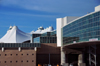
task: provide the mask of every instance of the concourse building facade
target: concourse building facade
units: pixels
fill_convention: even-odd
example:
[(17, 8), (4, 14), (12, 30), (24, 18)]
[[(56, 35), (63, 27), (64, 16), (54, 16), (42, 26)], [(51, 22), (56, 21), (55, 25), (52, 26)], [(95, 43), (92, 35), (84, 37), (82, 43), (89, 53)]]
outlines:
[(34, 33), (33, 34), (32, 36), (33, 38), (32, 37), (33, 43), (38, 43), (42, 46), (41, 47), (37, 47), (36, 56), (36, 65), (39, 66), (39, 65), (42, 66), (50, 66), (48, 65), (55, 66), (60, 65), (60, 61), (61, 57), (60, 52), (60, 47), (57, 47), (57, 42), (56, 31), (51, 31), (53, 32), (47, 32), (42, 34), (36, 33), (38, 34)]
[(99, 53), (100, 49), (100, 5), (95, 7), (95, 11), (91, 13), (89, 13), (81, 17), (71, 17), (57, 18), (56, 22), (57, 20), (57, 46), (60, 46), (61, 48), (61, 65), (66, 66), (72, 65), (73, 66), (100, 66), (100, 51)]
[(47, 65), (51, 66), (49, 65), (55, 66), (60, 65), (60, 47), (57, 47), (57, 42), (56, 31), (52, 28), (54, 27), (49, 26), (51, 27), (44, 29), (43, 27), (39, 27), (38, 30), (34, 31), (33, 31), (29, 34), (30, 33), (26, 33), (22, 31), (16, 26), (10, 26), (9, 30), (7, 32), (0, 40), (0, 66), (49, 66)]

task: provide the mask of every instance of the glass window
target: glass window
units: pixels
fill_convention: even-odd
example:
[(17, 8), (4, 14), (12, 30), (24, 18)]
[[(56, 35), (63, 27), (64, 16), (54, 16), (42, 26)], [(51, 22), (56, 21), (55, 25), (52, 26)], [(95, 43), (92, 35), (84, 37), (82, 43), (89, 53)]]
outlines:
[(63, 27), (63, 43), (66, 44), (73, 43), (74, 41), (79, 42), (85, 41), (89, 41), (89, 39), (94, 38), (98, 38), (100, 41), (99, 37), (100, 39), (99, 35), (100, 37), (100, 12), (96, 12), (98, 13), (91, 14), (82, 18), (71, 23)]

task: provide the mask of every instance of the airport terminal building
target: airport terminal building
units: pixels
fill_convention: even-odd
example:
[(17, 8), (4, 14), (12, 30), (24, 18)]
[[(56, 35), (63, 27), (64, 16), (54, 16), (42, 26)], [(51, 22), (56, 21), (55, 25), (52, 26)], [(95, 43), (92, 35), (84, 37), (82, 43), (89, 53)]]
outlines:
[(81, 17), (71, 17), (57, 18), (57, 45), (60, 46), (61, 46), (61, 65), (68, 66), (68, 65), (79, 66), (100, 66), (100, 51), (99, 53), (100, 49), (100, 5), (96, 7), (95, 6), (95, 11), (91, 13), (89, 13)]
[(100, 29), (100, 5), (95, 7), (95, 11), (87, 14), (81, 17), (72, 17), (67, 16), (63, 18), (57, 18), (56, 21), (57, 24), (56, 25), (57, 29), (55, 31), (52, 26), (49, 27), (45, 29), (43, 27), (39, 27), (36, 31), (32, 31), (31, 33), (26, 33), (22, 31), (16, 26), (10, 26), (9, 30), (7, 32), (0, 40), (0, 66), (61, 66), (59, 65), (64, 66), (100, 66)]

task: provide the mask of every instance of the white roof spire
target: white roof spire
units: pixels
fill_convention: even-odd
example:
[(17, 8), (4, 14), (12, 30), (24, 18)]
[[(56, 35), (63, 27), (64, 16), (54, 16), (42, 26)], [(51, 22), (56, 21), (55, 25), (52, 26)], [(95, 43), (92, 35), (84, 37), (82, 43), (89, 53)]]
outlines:
[(13, 26), (12, 28), (10, 25), (10, 30), (8, 31), (7, 32), (0, 40), (0, 42), (7, 43), (21, 43), (25, 41), (30, 40), (30, 34), (24, 33), (23, 31), (19, 30), (17, 26)]

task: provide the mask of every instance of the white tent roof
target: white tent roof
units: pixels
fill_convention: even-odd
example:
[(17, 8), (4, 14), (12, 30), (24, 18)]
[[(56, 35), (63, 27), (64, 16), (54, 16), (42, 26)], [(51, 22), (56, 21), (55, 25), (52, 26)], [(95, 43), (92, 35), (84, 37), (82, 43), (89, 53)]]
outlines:
[(53, 27), (51, 26), (47, 27), (49, 28), (44, 29), (43, 27), (39, 27), (38, 30), (30, 32), (32, 33), (30, 34), (42, 34), (47, 32), (51, 32), (54, 31)]
[(21, 43), (25, 41), (30, 40), (30, 36), (31, 38), (30, 34), (25, 33), (20, 30), (19, 30), (17, 26), (13, 26), (13, 28), (11, 25), (10, 27), (6, 34), (0, 39), (0, 43)]

